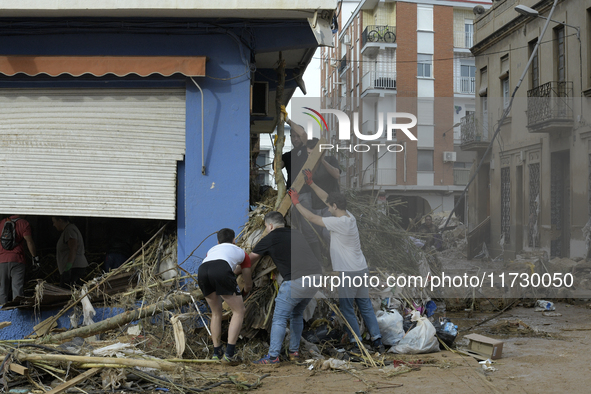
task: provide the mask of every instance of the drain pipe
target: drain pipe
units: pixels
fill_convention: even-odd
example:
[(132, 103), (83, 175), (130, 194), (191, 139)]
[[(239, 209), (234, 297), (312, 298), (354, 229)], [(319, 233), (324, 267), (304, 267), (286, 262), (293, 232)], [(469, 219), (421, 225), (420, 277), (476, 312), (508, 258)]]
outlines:
[(201, 94), (201, 136), (202, 170), (202, 175), (206, 174), (205, 160), (204, 155), (204, 96), (203, 92), (201, 88), (193, 78), (194, 77), (190, 77), (190, 78), (197, 87), (199, 90)]

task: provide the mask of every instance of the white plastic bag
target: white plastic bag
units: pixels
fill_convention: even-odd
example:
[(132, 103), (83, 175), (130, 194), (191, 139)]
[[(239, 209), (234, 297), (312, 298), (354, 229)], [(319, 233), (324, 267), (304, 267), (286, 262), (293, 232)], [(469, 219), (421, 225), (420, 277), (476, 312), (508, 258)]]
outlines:
[(439, 352), (439, 343), (436, 337), (436, 330), (430, 321), (426, 317), (421, 317), (417, 311), (413, 312), (412, 321), (417, 321), (416, 327), (407, 332), (397, 345), (391, 348), (390, 351), (394, 353), (412, 354)]
[(391, 346), (396, 345), (404, 336), (403, 323), (403, 319), (401, 315), (396, 311), (388, 312), (382, 311), (378, 311), (376, 315), (381, 335), (382, 335), (382, 342), (384, 345)]

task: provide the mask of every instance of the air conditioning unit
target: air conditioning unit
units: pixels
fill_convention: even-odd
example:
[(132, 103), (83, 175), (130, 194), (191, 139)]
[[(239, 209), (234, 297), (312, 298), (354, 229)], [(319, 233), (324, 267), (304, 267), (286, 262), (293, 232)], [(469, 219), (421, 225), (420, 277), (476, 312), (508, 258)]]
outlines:
[(456, 152), (443, 152), (443, 161), (446, 162), (456, 162)]
[(347, 45), (351, 45), (351, 38), (349, 34), (344, 34), (341, 40), (343, 44)]

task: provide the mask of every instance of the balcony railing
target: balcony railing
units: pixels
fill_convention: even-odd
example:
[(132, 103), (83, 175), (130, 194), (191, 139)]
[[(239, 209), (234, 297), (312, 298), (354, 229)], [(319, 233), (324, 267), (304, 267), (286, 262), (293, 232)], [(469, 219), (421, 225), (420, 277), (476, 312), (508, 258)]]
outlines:
[(570, 81), (552, 81), (539, 86), (528, 91), (527, 94), (528, 99), (527, 104), (527, 125), (530, 131), (543, 128), (552, 124), (563, 124), (568, 125), (573, 122), (573, 83)]
[(344, 55), (340, 61), (340, 64), (338, 70), (339, 74), (340, 74), (344, 71), (347, 66), (347, 65), (346, 54), (345, 57)]
[(476, 142), (486, 142), (488, 139), (488, 135), (487, 130), (484, 130), (482, 126), (478, 121), (474, 114), (471, 114), (461, 118), (461, 141), (462, 145), (471, 143)]
[(396, 73), (392, 73), (375, 71), (368, 71), (362, 78), (362, 87), (363, 91), (370, 89), (389, 89), (396, 90)]
[(453, 168), (454, 185), (459, 186), (464, 186), (468, 184), (470, 175), (470, 169), (468, 168)]
[(365, 46), (367, 42), (386, 43), (396, 43), (396, 26), (378, 25), (368, 25), (364, 30), (362, 34), (362, 46)]
[(474, 94), (475, 92), (475, 77), (460, 77), (458, 81), (458, 92), (464, 94)]

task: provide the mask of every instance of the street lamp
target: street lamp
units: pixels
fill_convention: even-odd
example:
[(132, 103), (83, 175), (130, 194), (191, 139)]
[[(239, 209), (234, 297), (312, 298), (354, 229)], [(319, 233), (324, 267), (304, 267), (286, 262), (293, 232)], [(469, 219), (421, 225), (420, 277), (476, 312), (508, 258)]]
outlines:
[[(531, 8), (524, 5), (519, 5), (515, 7), (515, 11), (524, 16), (536, 17), (548, 20), (548, 18), (543, 16), (539, 15), (539, 12)], [(561, 22), (551, 19), (549, 19), (550, 21), (570, 27), (576, 29), (577, 33), (577, 38), (580, 42), (580, 28), (576, 26), (567, 24), (563, 22)]]

